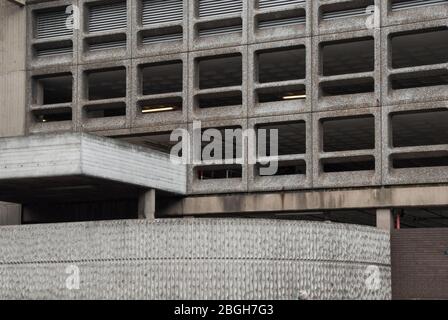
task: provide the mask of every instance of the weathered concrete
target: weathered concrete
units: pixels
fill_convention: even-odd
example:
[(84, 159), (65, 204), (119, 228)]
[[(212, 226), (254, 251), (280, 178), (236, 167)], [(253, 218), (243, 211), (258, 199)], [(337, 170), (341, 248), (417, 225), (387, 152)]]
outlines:
[(389, 209), (378, 209), (376, 212), (377, 224), (377, 228), (387, 231), (390, 231), (394, 229), (394, 223), (392, 211)]
[[(0, 229), (0, 298), (5, 299), (237, 299), (391, 299), (389, 233), (375, 228), (335, 224), (260, 220), (188, 220), (182, 219), (150, 222), (139, 220), (131, 221), (4, 227)], [(74, 267), (79, 269), (79, 290), (68, 290), (65, 282), (73, 273)], [(373, 270), (377, 270), (375, 282), (367, 281)]]

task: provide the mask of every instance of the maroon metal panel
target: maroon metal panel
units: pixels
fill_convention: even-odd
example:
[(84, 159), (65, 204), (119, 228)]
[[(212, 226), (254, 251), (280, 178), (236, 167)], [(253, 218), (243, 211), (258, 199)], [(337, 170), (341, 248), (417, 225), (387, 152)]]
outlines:
[(448, 228), (443, 229), (411, 229), (393, 230), (391, 238), (392, 280), (392, 291), (393, 299), (448, 299)]

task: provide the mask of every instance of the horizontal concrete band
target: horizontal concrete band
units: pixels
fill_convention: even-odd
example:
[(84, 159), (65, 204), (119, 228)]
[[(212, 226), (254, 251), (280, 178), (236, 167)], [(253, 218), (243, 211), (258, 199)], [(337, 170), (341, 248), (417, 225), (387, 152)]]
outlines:
[(325, 190), (311, 191), (279, 192), (251, 194), (217, 195), (188, 197), (166, 209), (163, 214), (170, 216), (185, 215), (244, 213), (261, 213), (301, 212), (323, 210), (336, 210), (370, 208), (424, 207), (429, 206), (448, 206), (448, 186), (418, 186), (413, 187), (367, 188), (352, 190)]
[[(295, 299), (302, 298), (319, 299), (349, 298), (372, 299), (390, 299), (390, 253), (389, 234), (373, 228), (327, 223), (257, 220), (185, 219), (150, 222), (144, 221), (126, 221), (5, 227), (0, 228), (0, 298), (65, 298), (86, 299), (90, 298), (195, 299)], [(66, 286), (66, 267), (76, 265), (80, 272), (80, 290), (68, 290)], [(372, 287), (365, 283), (371, 267), (379, 269), (380, 285)]]

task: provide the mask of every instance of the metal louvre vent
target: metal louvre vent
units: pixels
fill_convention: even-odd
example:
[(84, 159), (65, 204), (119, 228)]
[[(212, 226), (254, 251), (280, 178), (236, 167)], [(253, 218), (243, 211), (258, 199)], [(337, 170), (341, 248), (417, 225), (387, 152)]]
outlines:
[(37, 49), (36, 52), (36, 57), (40, 58), (45, 57), (55, 56), (56, 55), (71, 54), (73, 51), (72, 47), (60, 47), (62, 48), (43, 49)]
[(233, 26), (228, 26), (212, 28), (209, 29), (199, 30), (199, 37), (203, 37), (220, 35), (234, 33), (241, 33), (242, 31), (242, 25), (237, 25)]
[(145, 45), (161, 43), (165, 42), (178, 41), (182, 41), (183, 39), (183, 34), (181, 33), (171, 33), (173, 34), (154, 35), (142, 37), (142, 44)]
[(273, 8), (276, 7), (294, 5), (303, 4), (307, 1), (305, 0), (259, 0), (259, 6), (257, 6), (261, 9)]
[(306, 22), (306, 18), (305, 16), (303, 17), (297, 17), (289, 18), (277, 19), (261, 21), (258, 22), (258, 27), (259, 29), (263, 29), (277, 27), (288, 26), (301, 24), (305, 24)]
[(41, 39), (66, 36), (71, 36), (73, 33), (73, 29), (67, 28), (66, 23), (69, 16), (65, 11), (65, 9), (61, 9), (61, 10), (49, 12), (39, 13), (36, 16), (36, 38)]
[(322, 19), (325, 20), (340, 19), (338, 18), (355, 17), (362, 16), (371, 14), (371, 12), (368, 12), (367, 7), (363, 8), (359, 8), (347, 10), (343, 10), (328, 12), (323, 13), (322, 15)]
[(242, 0), (199, 0), (199, 17), (201, 18), (215, 16), (229, 15), (233, 14), (237, 14), (241, 13), (243, 8), (243, 4)]
[(142, 23), (144, 26), (161, 23), (183, 21), (183, 0), (143, 0), (142, 17)]
[(93, 43), (89, 45), (89, 51), (98, 51), (111, 49), (126, 48), (126, 39), (123, 40), (113, 41), (98, 43)]
[(127, 26), (127, 2), (118, 2), (120, 3), (115, 3), (103, 5), (99, 5), (90, 7), (89, 14), (89, 32), (94, 32), (107, 31), (126, 28)]
[(409, 1), (404, 1), (392, 3), (392, 10), (401, 10), (413, 8), (429, 6), (431, 5), (448, 4), (448, 0), (407, 0)]

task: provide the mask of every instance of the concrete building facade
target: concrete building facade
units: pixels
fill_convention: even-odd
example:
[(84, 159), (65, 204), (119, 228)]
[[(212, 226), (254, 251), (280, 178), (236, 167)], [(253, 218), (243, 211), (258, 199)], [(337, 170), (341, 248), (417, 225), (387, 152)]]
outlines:
[[(1, 1), (0, 24), (1, 55), (0, 60), (0, 133), (2, 137), (34, 136), (57, 140), (66, 133), (98, 135), (167, 153), (175, 143), (169, 139), (172, 131), (181, 128), (195, 135), (195, 121), (201, 121), (202, 128), (229, 129), (277, 129), (279, 137), (279, 169), (273, 177), (260, 174), (261, 162), (248, 163), (248, 144), (235, 142), (233, 149), (244, 149), (242, 164), (210, 164), (192, 153), (195, 163), (185, 166), (185, 193), (163, 187), (145, 184), (145, 189), (120, 199), (120, 210), (154, 218), (210, 217), (233, 218), (237, 217), (324, 221), (365, 225), (382, 229), (393, 234), (392, 241), (411, 228), (425, 233), (448, 225), (448, 0), (197, 0), (193, 1), (171, 0), (47, 0)], [(24, 197), (16, 201), (21, 207), (5, 204), (4, 223), (70, 222), (118, 218), (134, 218), (134, 214), (81, 216), (76, 212), (87, 209), (85, 203), (63, 200), (52, 192), (40, 200)], [(392, 254), (392, 295), (395, 277), (400, 298), (419, 298), (419, 287), (402, 289), (408, 278), (394, 275), (394, 261), (400, 261), (402, 254)], [(447, 241), (437, 237), (441, 249), (431, 254), (441, 259), (442, 270), (448, 270), (446, 257)], [(432, 272), (420, 282), (444, 283)], [(434, 298), (448, 298), (448, 290), (437, 288)], [(0, 176), (0, 190), (16, 183)], [(93, 210), (107, 211), (108, 199), (103, 199)], [(23, 143), (12, 137), (0, 144), (8, 146)], [(53, 218), (62, 207), (67, 213), (64, 218)], [(138, 213), (148, 207), (153, 207), (149, 215)], [(41, 184), (33, 184), (35, 193)], [(15, 199), (4, 196), (1, 201)]]

